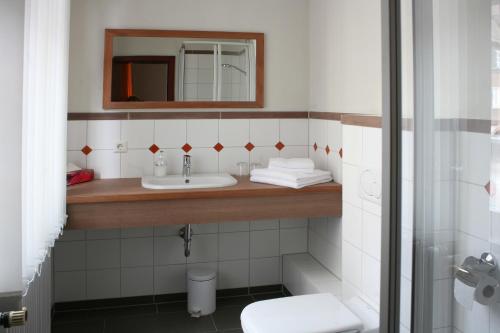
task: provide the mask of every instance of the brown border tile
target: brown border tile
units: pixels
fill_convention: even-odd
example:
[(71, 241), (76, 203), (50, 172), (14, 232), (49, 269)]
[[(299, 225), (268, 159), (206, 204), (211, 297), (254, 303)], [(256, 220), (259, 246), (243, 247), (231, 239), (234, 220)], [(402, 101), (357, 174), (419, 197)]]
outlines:
[(457, 131), (478, 133), (482, 133), (487, 134), (491, 132), (492, 122), (491, 120), (479, 119), (453, 118), (455, 119), (436, 119), (435, 122), (436, 129), (443, 131)]
[(330, 120), (341, 121), (341, 116), (342, 118), (343, 113), (328, 112), (321, 112), (311, 111), (313, 112), (309, 112), (309, 118), (313, 119)]
[(352, 114), (343, 114), (341, 117), (342, 124), (348, 125), (361, 126), (366, 127), (381, 128), (382, 122), (382, 118), (379, 116), (366, 115)]
[(146, 120), (150, 119), (152, 120), (159, 119), (220, 119), (220, 112), (129, 112), (129, 119), (136, 120)]
[(98, 113), (68, 113), (68, 118), (66, 118), (70, 121), (83, 120), (127, 120), (128, 118), (128, 113), (126, 112), (113, 113), (109, 112), (104, 113), (100, 112)]
[(251, 112), (243, 111), (241, 112), (221, 112), (221, 119), (307, 119), (309, 115), (307, 111), (302, 112), (298, 111), (299, 112), (291, 111), (276, 112), (256, 111)]

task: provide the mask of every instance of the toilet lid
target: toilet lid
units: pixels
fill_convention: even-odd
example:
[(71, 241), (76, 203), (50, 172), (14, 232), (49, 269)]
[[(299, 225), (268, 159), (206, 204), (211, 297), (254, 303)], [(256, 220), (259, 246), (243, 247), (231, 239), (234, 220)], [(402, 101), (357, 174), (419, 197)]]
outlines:
[(333, 295), (327, 293), (325, 294), (318, 294), (288, 297), (258, 302), (248, 305), (243, 311), (241, 315), (241, 321), (243, 329), (245, 333), (332, 333), (350, 331), (361, 331), (363, 327), (361, 320)]

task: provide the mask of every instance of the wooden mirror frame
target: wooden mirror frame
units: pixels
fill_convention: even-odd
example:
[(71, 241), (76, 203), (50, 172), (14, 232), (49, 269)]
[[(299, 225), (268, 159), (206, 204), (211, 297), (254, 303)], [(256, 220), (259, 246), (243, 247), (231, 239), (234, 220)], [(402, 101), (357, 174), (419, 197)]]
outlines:
[[(103, 109), (158, 109), (181, 108), (264, 108), (264, 33), (238, 32), (196, 31), (174, 30), (154, 30), (132, 29), (105, 29), (104, 61), (103, 86)], [(113, 37), (159, 37), (182, 38), (201, 38), (224, 39), (237, 39), (256, 40), (256, 101), (180, 101), (120, 102), (112, 101), (112, 76), (113, 54)]]

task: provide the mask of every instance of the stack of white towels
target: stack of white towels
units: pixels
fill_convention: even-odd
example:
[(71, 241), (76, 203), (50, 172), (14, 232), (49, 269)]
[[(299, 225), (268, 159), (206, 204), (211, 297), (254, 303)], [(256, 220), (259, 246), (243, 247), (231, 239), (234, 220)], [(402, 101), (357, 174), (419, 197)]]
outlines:
[(252, 170), (250, 180), (253, 182), (263, 183), (294, 188), (299, 189), (308, 186), (332, 181), (331, 172), (315, 169), (314, 161), (308, 158), (292, 158), (288, 159), (282, 158), (270, 158), (268, 168), (256, 169)]

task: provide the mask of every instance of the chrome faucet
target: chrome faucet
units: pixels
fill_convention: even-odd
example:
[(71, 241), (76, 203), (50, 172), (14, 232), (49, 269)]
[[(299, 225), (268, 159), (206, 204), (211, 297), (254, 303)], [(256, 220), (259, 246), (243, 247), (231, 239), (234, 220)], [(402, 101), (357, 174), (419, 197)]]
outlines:
[(185, 180), (185, 183), (189, 183), (190, 182), (191, 172), (191, 156), (189, 155), (184, 155), (183, 158), (183, 176)]

